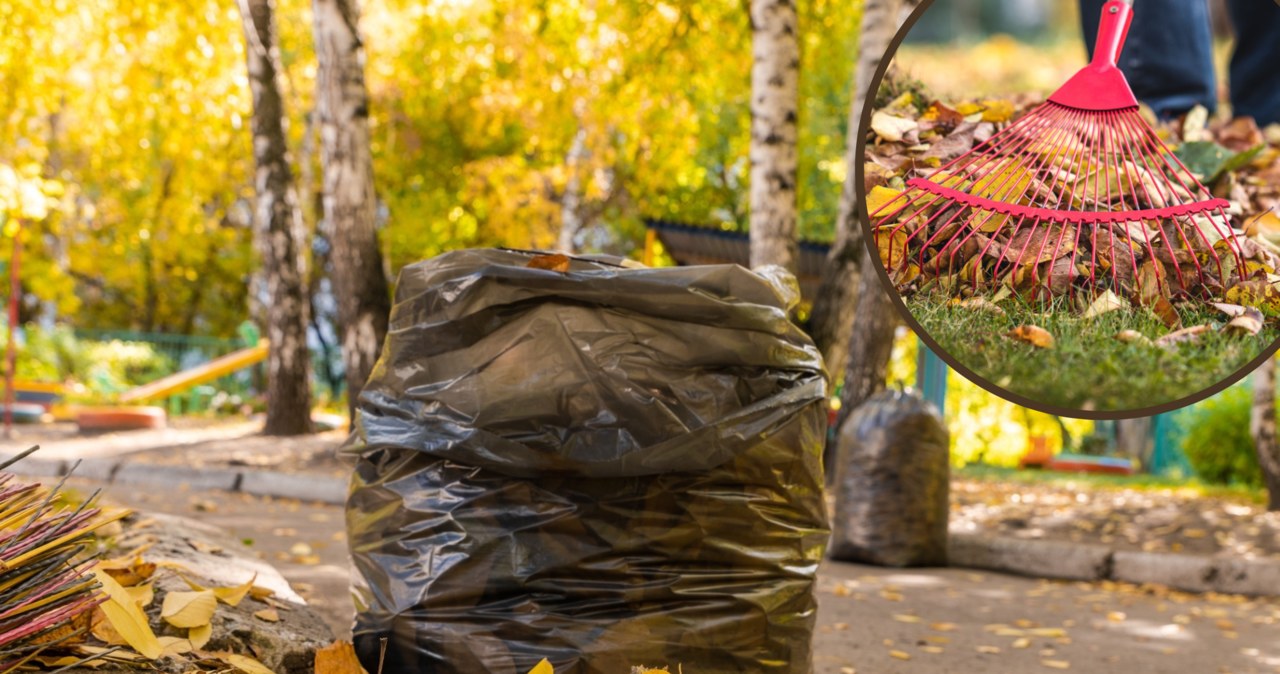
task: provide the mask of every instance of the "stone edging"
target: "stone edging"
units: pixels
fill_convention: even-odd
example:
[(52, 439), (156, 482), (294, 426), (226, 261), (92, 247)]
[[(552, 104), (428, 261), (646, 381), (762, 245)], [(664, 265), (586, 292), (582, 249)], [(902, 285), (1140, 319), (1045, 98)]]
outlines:
[(952, 566), (998, 571), (1034, 577), (1092, 581), (1109, 580), (1140, 584), (1157, 584), (1184, 591), (1276, 596), (1280, 594), (1280, 559), (1247, 559), (1171, 553), (1124, 551), (1097, 544), (1086, 544), (970, 534), (952, 533), (949, 538), (949, 561)]

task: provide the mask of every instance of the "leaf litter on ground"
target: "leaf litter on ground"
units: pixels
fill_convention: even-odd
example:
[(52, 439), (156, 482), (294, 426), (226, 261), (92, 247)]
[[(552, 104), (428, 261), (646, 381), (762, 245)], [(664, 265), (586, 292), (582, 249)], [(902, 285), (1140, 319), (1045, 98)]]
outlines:
[[(1190, 172), (1204, 181), (1213, 194), (1230, 202), (1231, 237), (1239, 243), (1243, 266), (1225, 263), (1212, 287), (1200, 288), (1198, 280), (1179, 273), (1178, 266), (1193, 261), (1179, 257), (1195, 251), (1197, 269), (1223, 259), (1224, 241), (1183, 241), (1185, 247), (1151, 245), (1162, 237), (1175, 238), (1168, 224), (1098, 225), (1105, 236), (1062, 237), (1045, 227), (1043, 232), (1011, 231), (999, 217), (958, 225), (940, 217), (934, 221), (938, 227), (970, 226), (986, 244), (911, 256), (907, 232), (878, 235), (874, 243), (903, 297), (930, 290), (964, 301), (961, 305), (984, 311), (1004, 300), (1018, 293), (1043, 301), (1058, 295), (1072, 296), (1080, 316), (1092, 317), (1111, 311), (1153, 311), (1173, 334), (1183, 329), (1176, 306), (1203, 306), (1205, 297), (1253, 308), (1261, 315), (1215, 327), (1231, 335), (1256, 335), (1266, 320), (1280, 315), (1280, 126), (1259, 129), (1251, 118), (1211, 119), (1203, 108), (1196, 108), (1176, 123), (1157, 125), (1157, 133)], [(948, 176), (937, 174), (940, 167), (986, 140), (1040, 102), (1029, 96), (949, 104), (922, 99), (928, 94), (907, 92), (874, 113), (864, 160), (864, 188), (869, 212), (874, 214), (906, 189), (906, 179), (923, 176), (947, 186)], [(989, 198), (1013, 197), (1013, 185), (1035, 192), (1037, 178), (1018, 174), (1013, 166), (976, 188)], [(1100, 292), (1083, 292), (1072, 280), (1099, 271), (1110, 274), (1111, 283)], [(1037, 251), (1022, 269), (998, 269), (1006, 251)], [(1135, 185), (1155, 178), (1134, 167), (1122, 166), (1107, 174)], [(1204, 332), (1196, 329), (1165, 340), (1165, 344), (1189, 342), (1188, 336)], [(1075, 207), (1110, 211), (1111, 205), (1076, 203)], [(1066, 269), (1083, 258), (1093, 269)], [(948, 237), (925, 235), (918, 241), (947, 241)], [(1080, 179), (1060, 173), (1052, 177), (1060, 182)], [(922, 258), (926, 262), (896, 265), (891, 262)], [(1119, 264), (1118, 252), (1135, 264)], [(930, 208), (946, 208), (941, 200)]]

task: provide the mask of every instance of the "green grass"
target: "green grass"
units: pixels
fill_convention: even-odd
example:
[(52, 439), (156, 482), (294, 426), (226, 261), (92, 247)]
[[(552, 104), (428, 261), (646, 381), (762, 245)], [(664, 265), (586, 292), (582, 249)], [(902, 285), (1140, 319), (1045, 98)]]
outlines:
[(1194, 478), (1182, 479), (1139, 474), (1130, 476), (1087, 473), (1066, 473), (1042, 470), (1006, 468), (974, 464), (953, 470), (953, 477), (959, 479), (1032, 485), (1043, 485), (1066, 489), (1116, 489), (1153, 490), (1185, 490), (1201, 497), (1252, 503), (1266, 503), (1265, 490), (1243, 486), (1230, 486), (1206, 484)]
[[(995, 386), (1047, 405), (1082, 410), (1115, 411), (1147, 408), (1191, 396), (1237, 372), (1280, 336), (1280, 332), (1270, 322), (1258, 336), (1229, 336), (1216, 331), (1202, 335), (1197, 342), (1164, 348), (1148, 344), (1120, 342), (1113, 337), (1122, 330), (1135, 330), (1153, 340), (1171, 331), (1149, 310), (1116, 310), (1088, 320), (1079, 317), (1079, 310), (1068, 307), (1064, 301), (1045, 309), (1013, 298), (999, 303), (1005, 314), (955, 306), (942, 294), (920, 294), (905, 300), (912, 315), (949, 355)], [(1004, 333), (1024, 324), (1039, 325), (1054, 336), (1054, 348), (1044, 349), (1004, 337)], [(1211, 308), (1183, 308), (1178, 309), (1184, 326), (1208, 324), (1217, 329), (1225, 318)]]

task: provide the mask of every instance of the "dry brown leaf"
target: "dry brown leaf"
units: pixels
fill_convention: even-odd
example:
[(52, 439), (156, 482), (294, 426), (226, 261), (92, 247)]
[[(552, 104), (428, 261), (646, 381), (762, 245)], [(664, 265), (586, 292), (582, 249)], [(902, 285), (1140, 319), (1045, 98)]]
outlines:
[(1264, 321), (1262, 313), (1258, 310), (1251, 307), (1245, 308), (1243, 314), (1234, 317), (1222, 328), (1222, 332), (1226, 334), (1251, 336), (1259, 334), (1263, 327)]
[(1178, 329), (1181, 325), (1181, 319), (1175, 308), (1165, 297), (1161, 296), (1154, 299), (1151, 309), (1166, 327), (1172, 330)]
[(1169, 347), (1185, 343), (1193, 343), (1199, 340), (1202, 335), (1210, 331), (1210, 326), (1206, 325), (1197, 325), (1172, 332), (1155, 340), (1155, 345), (1163, 347)]
[(1033, 325), (1021, 325), (1005, 333), (1005, 336), (1015, 340), (1027, 343), (1039, 348), (1050, 349), (1054, 347), (1054, 339), (1052, 334), (1040, 327)]
[(570, 267), (570, 258), (562, 254), (539, 255), (535, 256), (525, 265), (529, 268), (540, 269), (561, 272), (568, 272)]

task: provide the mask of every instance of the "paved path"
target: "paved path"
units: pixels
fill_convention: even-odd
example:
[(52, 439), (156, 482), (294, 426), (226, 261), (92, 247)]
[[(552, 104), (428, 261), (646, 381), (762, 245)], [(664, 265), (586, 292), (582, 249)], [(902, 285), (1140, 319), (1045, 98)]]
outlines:
[[(820, 613), (815, 645), (816, 674), (937, 674), (960, 673), (1021, 674), (1067, 668), (1084, 673), (1129, 672), (1136, 674), (1235, 674), (1280, 672), (1280, 604), (1275, 600), (1246, 600), (1242, 597), (1141, 591), (1138, 587), (1104, 583), (1053, 582), (953, 569), (899, 571), (830, 562), (820, 570)], [(107, 485), (107, 497), (140, 508), (200, 518), (246, 540), (295, 584), (340, 636), (348, 636), (353, 608), (346, 590), (349, 581), (341, 507), (217, 491), (168, 492)], [(93, 483), (76, 479), (73, 484), (87, 490)]]

